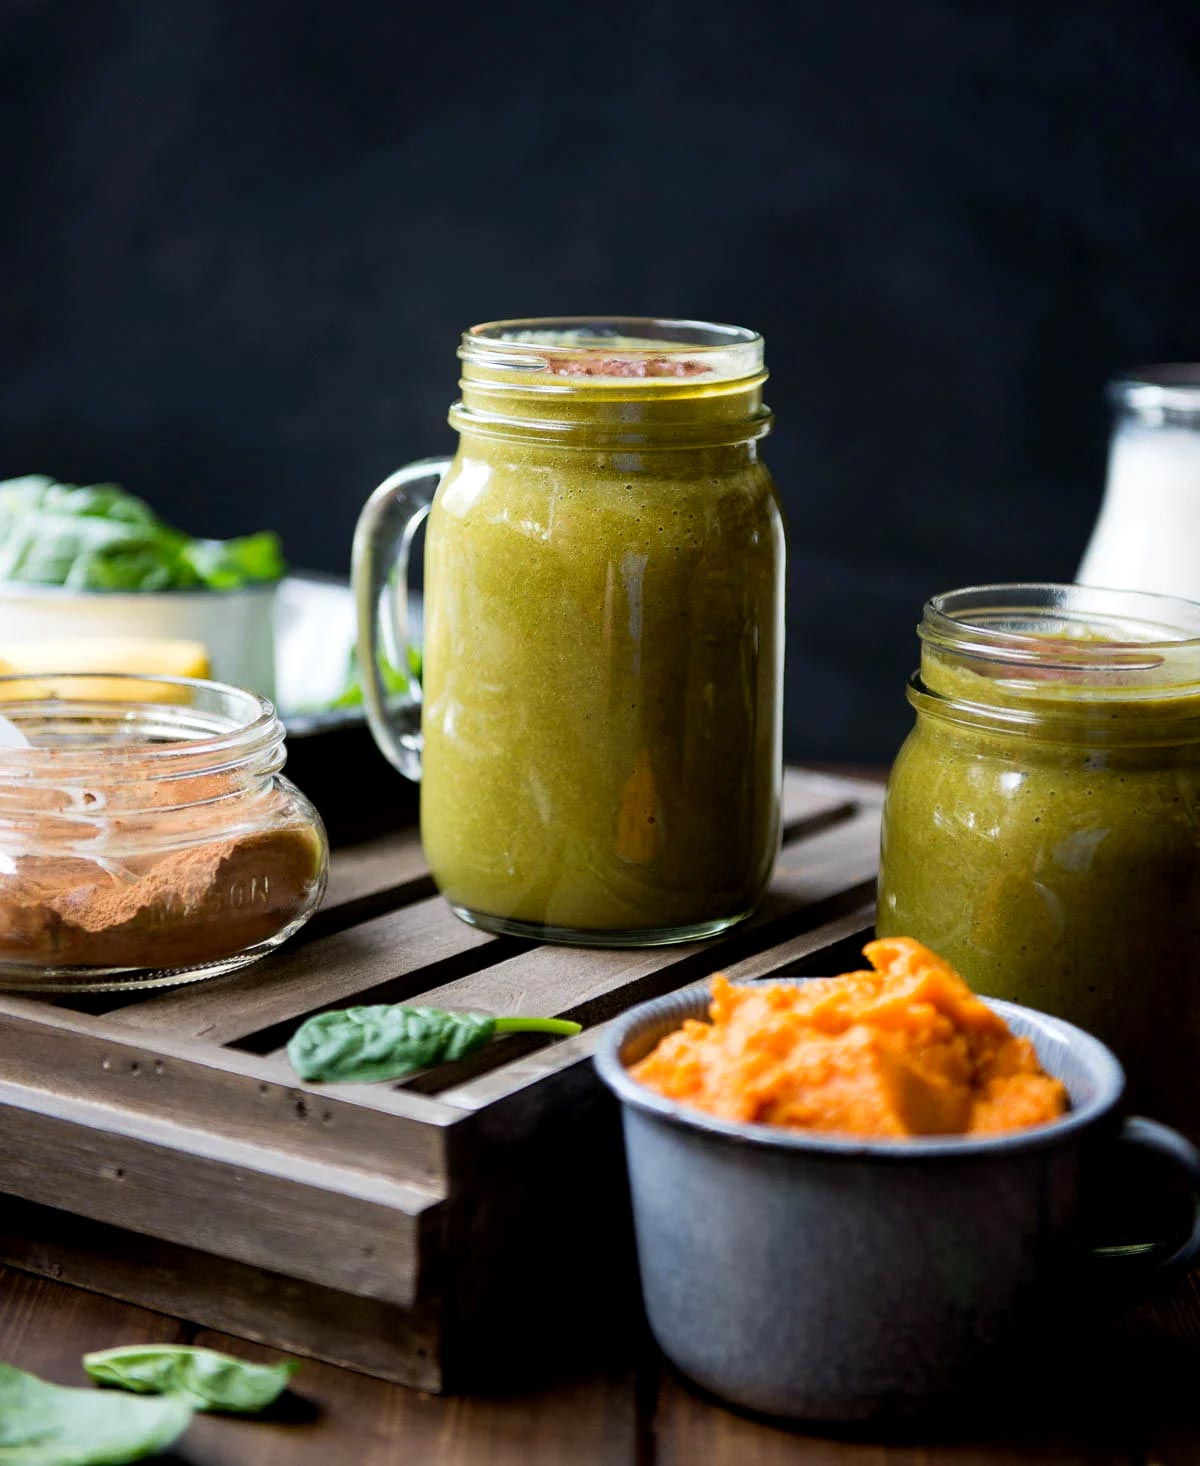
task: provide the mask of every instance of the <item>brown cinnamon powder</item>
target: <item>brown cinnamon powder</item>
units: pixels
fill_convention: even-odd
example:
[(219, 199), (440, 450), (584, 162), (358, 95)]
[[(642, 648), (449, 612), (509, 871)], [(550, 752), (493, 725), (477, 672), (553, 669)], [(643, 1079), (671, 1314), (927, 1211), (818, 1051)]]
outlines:
[(568, 357), (551, 357), (547, 363), (547, 369), (551, 374), (586, 377), (647, 378), (691, 377), (709, 372), (712, 368), (700, 361), (679, 356), (661, 355), (659, 356), (635, 358), (590, 356)]
[(311, 826), (282, 826), (209, 841), (162, 853), (104, 862), (84, 857), (32, 855), (16, 857), (12, 874), (0, 874), (0, 961), (49, 967), (185, 969), (234, 956), (271, 938), (291, 923), (309, 901), (320, 878), (321, 852), (319, 837)]

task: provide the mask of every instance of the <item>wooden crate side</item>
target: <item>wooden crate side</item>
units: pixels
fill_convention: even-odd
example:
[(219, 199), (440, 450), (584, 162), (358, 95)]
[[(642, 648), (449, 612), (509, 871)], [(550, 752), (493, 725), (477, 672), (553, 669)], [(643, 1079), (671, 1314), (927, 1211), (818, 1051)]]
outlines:
[(442, 1389), (440, 1304), (435, 1301), (408, 1308), (327, 1288), (222, 1257), (70, 1215), (66, 1212), (10, 1198), (0, 1210), (0, 1261), (33, 1273), (247, 1338), (293, 1354), (315, 1358), (422, 1390)]
[(450, 1134), (453, 1199), (447, 1210), (446, 1255), (451, 1262), (443, 1278), (444, 1362), (450, 1389), (515, 1388), (530, 1365), (564, 1367), (590, 1352), (601, 1354), (640, 1330), (636, 1264), (618, 1115), (587, 1064), (561, 1071), (530, 1105), (486, 1106)]
[(431, 1191), (189, 1129), (183, 1126), (0, 1082), (0, 1171), (6, 1191), (29, 1200), (315, 1282), (409, 1306), (418, 1296), (422, 1265), (435, 1256), (440, 1198)]
[(369, 1169), (420, 1185), (435, 1185), (444, 1174), (443, 1130), (458, 1117), (435, 1100), (375, 1086), (302, 1087), (287, 1063), (157, 1034), (132, 1033), (110, 1018), (74, 1013), (8, 994), (0, 997), (0, 1072), (13, 1082), (148, 1115), (189, 1118), (215, 1134)]

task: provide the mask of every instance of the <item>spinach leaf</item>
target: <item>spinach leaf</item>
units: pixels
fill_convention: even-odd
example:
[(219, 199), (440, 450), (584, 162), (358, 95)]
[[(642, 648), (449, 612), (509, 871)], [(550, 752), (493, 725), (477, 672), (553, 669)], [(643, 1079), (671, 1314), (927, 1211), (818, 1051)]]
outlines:
[[(407, 675), (385, 659), (381, 659), (380, 670), (382, 683), (386, 693), (408, 693), (410, 678), (420, 684), (423, 672), (423, 655), (421, 649), (410, 645), (406, 650), (406, 659), (409, 671)], [(364, 702), (361, 679), (358, 671), (356, 653), (352, 652), (350, 669), (346, 689), (327, 706), (332, 710), (362, 707)]]
[(41, 474), (0, 483), (0, 580), (63, 586), (81, 590), (142, 591), (196, 588), (229, 589), (252, 583), (276, 581), (286, 570), (277, 537), (267, 532), (227, 541), (194, 539), (162, 523), (146, 503), (113, 484), (81, 487), (59, 483)]
[(190, 1402), (182, 1396), (170, 1395), (157, 1399), (131, 1399), (91, 1389), (71, 1388), (52, 1384), (0, 1362), (0, 1466), (116, 1466), (146, 1458), (174, 1443), (187, 1427), (194, 1413)]
[(415, 1071), (468, 1056), (484, 1046), (496, 1033), (540, 1032), (566, 1036), (580, 1032), (580, 1024), (566, 1020), (516, 1017), (498, 1019), (479, 1012), (453, 1012), (436, 1008), (395, 1005), (372, 1005), (320, 1013), (304, 1021), (287, 1045), (288, 1057), (300, 1079), (316, 1082), (367, 1082), (397, 1079)]
[(283, 575), (284, 567), (277, 535), (269, 532), (260, 532), (249, 536), (224, 541), (205, 539), (197, 539), (186, 542), (181, 552), (182, 563), (191, 569), (203, 584), (213, 589), (232, 589), (247, 583), (273, 581)]
[(82, 1362), (88, 1375), (97, 1382), (140, 1393), (184, 1395), (197, 1409), (250, 1414), (263, 1410), (278, 1398), (300, 1365), (292, 1360), (273, 1365), (260, 1365), (205, 1348), (164, 1345), (132, 1345), (86, 1354)]

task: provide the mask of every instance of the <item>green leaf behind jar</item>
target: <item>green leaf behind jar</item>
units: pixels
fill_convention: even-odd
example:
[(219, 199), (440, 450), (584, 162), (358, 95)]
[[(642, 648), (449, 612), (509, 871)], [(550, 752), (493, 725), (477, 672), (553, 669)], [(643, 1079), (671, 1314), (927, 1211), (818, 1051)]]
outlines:
[(228, 590), (279, 579), (286, 570), (277, 536), (268, 531), (225, 541), (193, 538), (164, 524), (146, 503), (114, 484), (83, 486), (62, 484), (41, 474), (0, 482), (0, 581), (61, 586), (83, 591), (146, 592), (180, 589)]

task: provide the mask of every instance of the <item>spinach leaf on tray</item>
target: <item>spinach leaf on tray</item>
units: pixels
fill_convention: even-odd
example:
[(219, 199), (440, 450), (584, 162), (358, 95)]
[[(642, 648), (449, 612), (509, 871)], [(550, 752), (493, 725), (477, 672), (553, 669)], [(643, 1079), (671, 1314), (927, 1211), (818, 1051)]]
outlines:
[(59, 483), (41, 474), (0, 482), (0, 580), (97, 591), (152, 591), (176, 589), (229, 589), (279, 579), (286, 569), (277, 537), (269, 531), (225, 541), (193, 538), (164, 524), (147, 504), (112, 483), (82, 487)]
[(190, 1423), (194, 1411), (188, 1399), (178, 1394), (154, 1399), (133, 1399), (87, 1388), (62, 1387), (43, 1380), (0, 1362), (0, 1462), (5, 1466), (117, 1466), (149, 1457), (175, 1442)]
[(466, 1057), (481, 1048), (497, 1033), (536, 1032), (567, 1036), (580, 1032), (581, 1025), (568, 1020), (518, 1017), (496, 1018), (479, 1012), (453, 1012), (436, 1008), (395, 1005), (368, 1005), (318, 1014), (304, 1021), (287, 1045), (288, 1058), (301, 1079), (313, 1082), (370, 1082), (398, 1079), (417, 1070)]
[(85, 1355), (82, 1363), (88, 1375), (97, 1382), (140, 1393), (181, 1394), (198, 1410), (251, 1414), (263, 1410), (278, 1398), (300, 1365), (292, 1360), (273, 1365), (257, 1364), (216, 1351), (197, 1347), (150, 1344), (118, 1347)]

